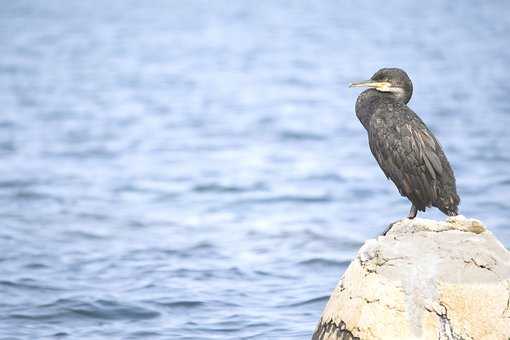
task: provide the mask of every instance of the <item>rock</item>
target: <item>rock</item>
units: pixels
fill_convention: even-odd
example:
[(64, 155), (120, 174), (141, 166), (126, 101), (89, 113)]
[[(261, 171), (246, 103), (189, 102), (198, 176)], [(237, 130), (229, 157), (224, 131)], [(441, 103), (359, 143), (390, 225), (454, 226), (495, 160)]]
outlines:
[(396, 223), (386, 235), (367, 241), (361, 248), (330, 297), (312, 339), (321, 339), (403, 339), (476, 340), (481, 339), (510, 340), (510, 252), (477, 220), (457, 216), (449, 218), (444, 222), (423, 219), (403, 220)]

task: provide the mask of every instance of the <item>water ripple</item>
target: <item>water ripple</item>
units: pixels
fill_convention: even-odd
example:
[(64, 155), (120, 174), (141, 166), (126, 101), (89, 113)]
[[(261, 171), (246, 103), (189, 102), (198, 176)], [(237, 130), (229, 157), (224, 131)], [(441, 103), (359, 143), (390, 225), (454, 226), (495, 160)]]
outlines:
[(312, 258), (304, 260), (303, 260), (297, 263), (301, 265), (308, 267), (330, 267), (337, 268), (346, 267), (350, 264), (350, 260), (344, 261), (340, 261), (331, 259), (317, 258)]
[(58, 321), (58, 320), (77, 317), (84, 318), (102, 320), (145, 320), (159, 317), (160, 313), (156, 311), (143, 307), (130, 304), (121, 303), (109, 300), (99, 300), (92, 302), (82, 302), (75, 299), (59, 299), (50, 303), (38, 306), (34, 310), (27, 313), (14, 313), (9, 316), (14, 319), (21, 319), (37, 321)]
[[(505, 245), (509, 245), (510, 137), (509, 56), (506, 47), (510, 30), (510, 7), (504, 1), (462, 2), (389, 0), (379, 7), (369, 0), (351, 2), (330, 0), (310, 2), (256, 1), (43, 1), (3, 1), (0, 18), (1, 53), (0, 64), (0, 213), (3, 221), (0, 230), (0, 339), (68, 339), (309, 339), (330, 292), (364, 240), (375, 237), (387, 224), (406, 215), (410, 207), (380, 170), (367, 145), (367, 135), (353, 112), (358, 91), (346, 88), (349, 82), (366, 78), (382, 66), (402, 66), (411, 75), (416, 90), (410, 104), (437, 135), (455, 170), (464, 215), (482, 219)], [(444, 218), (434, 210), (419, 216)], [(359, 17), (371, 25), (359, 25)], [(447, 24), (456, 29), (439, 29)]]

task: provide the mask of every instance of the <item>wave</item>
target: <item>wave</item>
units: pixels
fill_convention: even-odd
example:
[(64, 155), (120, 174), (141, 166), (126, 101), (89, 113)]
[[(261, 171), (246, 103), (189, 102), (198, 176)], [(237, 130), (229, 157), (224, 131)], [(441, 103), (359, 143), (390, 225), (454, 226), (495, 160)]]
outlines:
[(31, 308), (30, 313), (14, 313), (8, 316), (13, 319), (36, 320), (59, 320), (78, 317), (83, 318), (103, 320), (142, 320), (156, 318), (160, 316), (159, 312), (133, 304), (123, 303), (111, 300), (97, 300), (93, 302), (88, 302), (72, 299), (59, 299), (53, 302)]
[(351, 261), (341, 260), (336, 260), (320, 258), (312, 258), (298, 262), (299, 265), (307, 266), (311, 266), (338, 267), (345, 267), (349, 265)]
[(282, 306), (283, 307), (298, 307), (313, 304), (321, 303), (325, 303), (330, 297), (329, 295), (325, 295), (323, 296), (317, 297), (289, 304)]
[(198, 193), (240, 193), (254, 191), (263, 190), (265, 189), (265, 185), (261, 183), (257, 183), (253, 185), (249, 186), (226, 185), (217, 183), (212, 183), (208, 184), (204, 184), (196, 185), (191, 190)]

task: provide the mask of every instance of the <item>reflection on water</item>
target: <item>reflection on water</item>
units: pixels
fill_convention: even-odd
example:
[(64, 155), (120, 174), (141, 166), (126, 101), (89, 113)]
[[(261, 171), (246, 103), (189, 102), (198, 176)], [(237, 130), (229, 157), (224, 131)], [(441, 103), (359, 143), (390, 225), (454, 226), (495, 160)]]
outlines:
[[(332, 288), (363, 241), (381, 232), (388, 223), (408, 214), (408, 204), (385, 178), (368, 150), (366, 134), (352, 112), (358, 91), (346, 88), (350, 81), (366, 78), (381, 66), (398, 66), (407, 70), (416, 85), (411, 105), (437, 134), (457, 174), (462, 214), (482, 219), (508, 247), (510, 243), (509, 219), (510, 159), (508, 126), (510, 122), (509, 52), (510, 8), (505, 2), (475, 3), (389, 1), (382, 7), (369, 0), (352, 2), (325, 1), (312, 3), (200, 1), (130, 2), (26, 1), (4, 2), (0, 14), (0, 98), (2, 113), (0, 120), (0, 212), (3, 220), (0, 230), (0, 335), (13, 337), (211, 339), (301, 339), (309, 337)], [(434, 210), (424, 216), (444, 218)]]

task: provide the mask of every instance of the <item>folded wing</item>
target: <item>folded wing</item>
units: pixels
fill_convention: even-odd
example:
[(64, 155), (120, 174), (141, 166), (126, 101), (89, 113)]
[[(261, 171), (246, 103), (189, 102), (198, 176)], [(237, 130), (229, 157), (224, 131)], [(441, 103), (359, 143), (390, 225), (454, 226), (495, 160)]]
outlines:
[(397, 108), (398, 103), (389, 103), (380, 111), (373, 115), (370, 121), (369, 136), (369, 142), (370, 148), (377, 161), (387, 177), (393, 181), (402, 196), (407, 196), (419, 210), (424, 210), (437, 202), (441, 191), (442, 176), (453, 176), (453, 173), (439, 144), (430, 131), (417, 115), (404, 104)]

